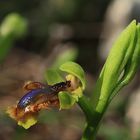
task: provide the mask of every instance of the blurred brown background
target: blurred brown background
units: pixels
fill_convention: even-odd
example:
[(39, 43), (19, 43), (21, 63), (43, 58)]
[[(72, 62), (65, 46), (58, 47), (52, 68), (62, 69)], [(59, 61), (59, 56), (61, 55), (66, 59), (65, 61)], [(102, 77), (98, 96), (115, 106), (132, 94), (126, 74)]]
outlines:
[[(72, 60), (79, 63), (82, 66), (86, 73), (87, 83), (87, 88), (85, 92), (89, 97), (91, 95), (96, 81), (104, 62), (113, 43), (117, 36), (132, 19), (136, 19), (140, 21), (140, 0), (90, 0), (89, 1), (83, 0), (46, 0), (42, 1), (36, 0), (28, 1), (20, 0), (0, 0), (0, 21), (2, 23), (6, 16), (12, 13), (17, 13), (27, 20), (28, 24), (26, 34), (19, 38), (14, 40), (11, 45), (13, 46), (4, 60), (1, 64), (0, 69), (0, 136), (0, 140), (76, 140), (80, 140), (84, 126), (84, 118), (83, 114), (77, 105), (70, 110), (56, 111), (58, 110), (46, 111), (41, 112), (39, 118), (39, 122), (34, 126), (27, 130), (25, 130), (19, 126), (5, 114), (5, 109), (10, 105), (15, 104), (18, 99), (23, 95), (21, 91), (23, 83), (29, 80), (40, 81), (44, 81), (44, 74), (47, 68), (52, 67), (56, 67), (67, 60)], [(97, 140), (140, 140), (140, 112), (139, 108), (140, 104), (140, 74), (137, 74), (135, 78), (130, 85), (121, 92), (112, 102), (109, 109), (104, 118), (103, 122), (99, 131)]]

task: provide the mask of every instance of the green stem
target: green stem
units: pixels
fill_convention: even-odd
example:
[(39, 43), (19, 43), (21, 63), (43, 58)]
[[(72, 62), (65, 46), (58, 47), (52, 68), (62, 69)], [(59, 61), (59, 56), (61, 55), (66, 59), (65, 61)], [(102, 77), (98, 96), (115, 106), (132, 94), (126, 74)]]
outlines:
[(84, 96), (80, 97), (82, 98), (79, 98), (78, 104), (84, 113), (86, 117), (87, 124), (82, 137), (82, 140), (93, 140), (93, 135), (94, 129), (93, 131), (94, 127), (90, 124), (92, 124), (93, 116), (94, 116), (93, 113), (94, 115), (93, 109), (88, 99)]
[(97, 131), (98, 129), (103, 116), (106, 109), (106, 105), (107, 106), (105, 101), (100, 100), (98, 103), (96, 110), (96, 112), (93, 108), (88, 99), (84, 96), (80, 98), (78, 102), (79, 105), (83, 111), (86, 117), (86, 121), (87, 121), (86, 127), (83, 134), (82, 139), (83, 140), (95, 140)]
[(86, 117), (87, 122), (88, 122), (92, 121), (93, 111), (93, 109), (87, 97), (83, 96), (80, 98), (79, 97), (78, 104), (84, 113)]
[(94, 127), (92, 126), (88, 123), (89, 124), (87, 124), (85, 129), (81, 140), (95, 140), (95, 136), (96, 136)]

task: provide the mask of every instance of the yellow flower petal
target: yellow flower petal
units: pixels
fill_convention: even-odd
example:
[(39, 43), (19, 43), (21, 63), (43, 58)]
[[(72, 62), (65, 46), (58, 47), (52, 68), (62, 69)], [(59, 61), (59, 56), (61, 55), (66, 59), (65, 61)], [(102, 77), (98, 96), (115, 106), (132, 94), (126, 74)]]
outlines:
[(37, 123), (37, 122), (36, 118), (32, 117), (28, 118), (26, 121), (22, 122), (24, 121), (18, 121), (18, 125), (19, 125), (25, 128), (26, 129), (30, 128), (31, 126)]

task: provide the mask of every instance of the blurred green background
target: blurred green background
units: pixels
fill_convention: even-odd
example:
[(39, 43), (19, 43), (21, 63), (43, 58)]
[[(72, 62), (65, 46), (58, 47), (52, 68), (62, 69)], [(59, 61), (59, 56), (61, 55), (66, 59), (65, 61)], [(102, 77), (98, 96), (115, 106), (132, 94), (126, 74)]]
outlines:
[[(36, 0), (29, 1), (19, 0), (0, 0), (0, 80), (0, 140), (80, 140), (84, 126), (84, 116), (80, 109), (77, 105), (70, 110), (64, 110), (60, 111), (56, 110), (42, 111), (39, 117), (39, 122), (34, 126), (27, 130), (17, 125), (15, 121), (10, 118), (5, 112), (7, 107), (16, 103), (23, 94), (22, 89), (24, 82), (32, 80), (35, 81), (44, 81), (44, 75), (46, 70), (51, 67), (56, 68), (66, 61), (71, 60), (79, 63), (86, 72), (87, 86), (85, 93), (89, 97), (91, 95), (97, 78), (114, 40), (127, 24), (134, 18), (140, 21), (140, 4), (139, 0), (88, 0), (46, 0), (42, 1)], [(125, 88), (120, 95), (115, 98), (111, 104), (109, 109), (105, 116), (98, 134), (97, 140), (140, 140), (140, 112), (139, 108), (140, 102), (140, 73), (138, 73), (129, 87)]]

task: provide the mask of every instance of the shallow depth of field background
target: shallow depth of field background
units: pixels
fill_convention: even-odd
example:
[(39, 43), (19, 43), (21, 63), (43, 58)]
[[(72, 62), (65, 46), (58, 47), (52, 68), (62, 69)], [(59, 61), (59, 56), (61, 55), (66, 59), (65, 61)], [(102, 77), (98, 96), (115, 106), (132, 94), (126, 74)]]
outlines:
[[(133, 18), (140, 22), (140, 0), (90, 0), (42, 0), (44, 1), (38, 0), (27, 1), (21, 0), (0, 0), (0, 21), (1, 23), (8, 14), (13, 13), (17, 13), (27, 20), (28, 24), (26, 34), (19, 39), (14, 40), (12, 48), (0, 66), (0, 140), (76, 140), (80, 140), (84, 126), (84, 116), (79, 107), (76, 105), (70, 110), (61, 110), (63, 111), (54, 110), (42, 111), (39, 116), (39, 120), (36, 125), (27, 130), (17, 125), (15, 121), (8, 117), (4, 110), (9, 106), (15, 104), (22, 95), (22, 87), (25, 81), (39, 81), (44, 82), (44, 74), (48, 67), (49, 68), (57, 67), (62, 63), (68, 60), (74, 61), (80, 64), (86, 72), (87, 86), (85, 93), (89, 97), (93, 92), (93, 88), (113, 42), (121, 31), (126, 27)], [(114, 99), (105, 115), (98, 134), (97, 140), (140, 140), (140, 77), (140, 71), (128, 87), (127, 87)]]

